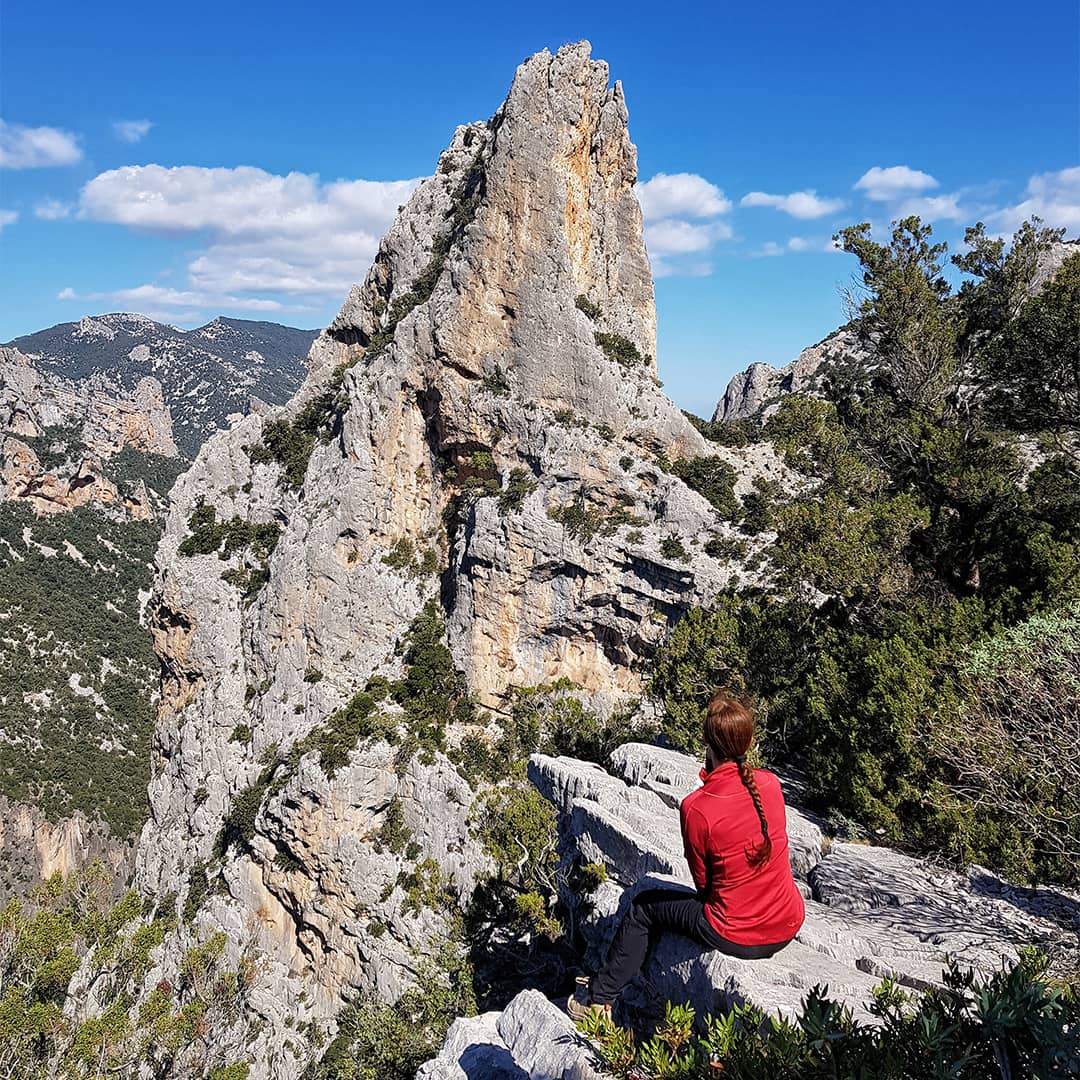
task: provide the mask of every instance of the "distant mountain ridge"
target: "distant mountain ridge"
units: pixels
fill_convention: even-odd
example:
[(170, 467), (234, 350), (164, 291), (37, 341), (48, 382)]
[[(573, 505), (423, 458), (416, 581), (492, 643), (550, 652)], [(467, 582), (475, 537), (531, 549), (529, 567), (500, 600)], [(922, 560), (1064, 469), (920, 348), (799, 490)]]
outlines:
[(192, 459), (207, 437), (225, 424), (230, 413), (248, 413), (252, 396), (271, 404), (284, 404), (295, 392), (303, 379), (305, 358), (318, 331), (293, 328), (274, 323), (221, 317), (188, 332), (134, 313), (111, 313), (60, 324), (13, 340), (7, 344), (30, 357), (38, 368), (76, 381), (96, 374), (110, 376), (132, 391), (141, 379), (149, 375), (161, 382), (164, 399), (172, 414), (175, 441), (181, 454)]

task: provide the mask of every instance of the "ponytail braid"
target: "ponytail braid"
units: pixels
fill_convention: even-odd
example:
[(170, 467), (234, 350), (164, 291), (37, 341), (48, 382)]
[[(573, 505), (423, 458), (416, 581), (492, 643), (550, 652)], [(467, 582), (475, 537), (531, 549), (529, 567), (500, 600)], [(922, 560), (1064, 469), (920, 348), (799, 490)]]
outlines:
[(709, 700), (703, 726), (703, 735), (715, 762), (735, 761), (741, 781), (751, 796), (761, 826), (762, 840), (760, 845), (749, 850), (747, 855), (749, 866), (758, 870), (770, 860), (773, 848), (754, 770), (745, 761), (753, 740), (754, 722), (750, 707), (723, 690), (717, 690)]
[(741, 755), (736, 760), (739, 775), (742, 782), (749, 792), (759, 819), (762, 835), (762, 843), (748, 854), (748, 862), (751, 867), (759, 868), (768, 862), (772, 853), (772, 843), (768, 833), (768, 826), (762, 804), (760, 793), (753, 770)]

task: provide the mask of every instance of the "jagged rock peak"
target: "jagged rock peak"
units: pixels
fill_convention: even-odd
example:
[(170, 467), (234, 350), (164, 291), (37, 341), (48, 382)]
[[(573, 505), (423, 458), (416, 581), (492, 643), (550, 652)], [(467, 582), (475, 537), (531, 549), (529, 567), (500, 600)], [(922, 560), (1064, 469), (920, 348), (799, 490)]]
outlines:
[(851, 326), (845, 326), (829, 335), (820, 342), (803, 350), (793, 361), (780, 368), (764, 363), (755, 363), (732, 377), (712, 416), (713, 422), (732, 421), (756, 416), (765, 417), (775, 411), (782, 397), (788, 394), (804, 394), (815, 395), (820, 392), (822, 373), (833, 363), (856, 363), (867, 360), (866, 352), (859, 342), (856, 330)]
[[(445, 931), (438, 918), (413, 919), (396, 884), (406, 866), (432, 859), (466, 903), (488, 857), (467, 828), (472, 791), (441, 754), (400, 765), (391, 746), (360, 737), (344, 749), (347, 763), (328, 776), (314, 751), (334, 718), (376, 675), (395, 680), (404, 673), (404, 635), (430, 601), (445, 619), (447, 647), (477, 701), (498, 710), (509, 689), (569, 678), (599, 709), (640, 694), (642, 660), (687, 607), (705, 603), (738, 578), (740, 569), (706, 541), (734, 531), (708, 500), (659, 465), (662, 459), (717, 453), (660, 389), (655, 378), (653, 290), (634, 185), (636, 165), (622, 92), (584, 43), (527, 59), (492, 121), (459, 127), (432, 177), (420, 184), (386, 235), (370, 271), (312, 347), (305, 384), (284, 409), (246, 417), (209, 439), (172, 491), (172, 508), (159, 551), (151, 621), (163, 672), (148, 825), (138, 845), (136, 882), (147, 897), (190, 896), (200, 866), (220, 875), (221, 887), (201, 902), (194, 924), (203, 930), (257, 925), (253, 945), (277, 976), (252, 992), (253, 1009), (269, 1020), (252, 1049), (256, 1077), (295, 1075), (272, 1066), (294, 1018), (330, 1021), (342, 1001), (366, 990), (390, 1001), (415, 978), (414, 955)], [(212, 506), (219, 520), (272, 527), (273, 548), (199, 554), (188, 544), (200, 506)], [(409, 856), (381, 849), (377, 839), (394, 805), (415, 837)], [(221, 859), (225, 820), (239, 802), (249, 808), (251, 840)], [(179, 929), (157, 978), (167, 975), (190, 928)], [(740, 485), (776, 465), (761, 459), (743, 467)], [(448, 748), (467, 733), (447, 731)]]
[(104, 475), (101, 463), (127, 448), (168, 457), (177, 456), (170, 411), (164, 401), (160, 381), (147, 375), (130, 388), (100, 372), (82, 380), (71, 380), (37, 367), (32, 359), (16, 349), (0, 346), (0, 500), (26, 501), (38, 514), (62, 512), (93, 503), (117, 516), (144, 519), (154, 514), (144, 484), (123, 495), (115, 483)]
[[(528, 58), (518, 69), (507, 98), (489, 122), (459, 126), (434, 175), (419, 186), (387, 234), (364, 284), (355, 287), (329, 331), (337, 339), (367, 346), (417, 294), (419, 278), (431, 301), (415, 314), (416, 332), (430, 332), (433, 359), (452, 365), (466, 380), (490, 375), (496, 362), (538, 400), (586, 408), (622, 373), (600, 353), (595, 333), (619, 334), (641, 353), (640, 374), (655, 371), (655, 312), (652, 281), (642, 235), (641, 213), (633, 188), (637, 176), (636, 149), (629, 139), (627, 110), (620, 84), (609, 85), (607, 63), (591, 60), (589, 43), (582, 42)], [(577, 297), (591, 315), (576, 308)], [(398, 334), (410, 329), (403, 319)]]

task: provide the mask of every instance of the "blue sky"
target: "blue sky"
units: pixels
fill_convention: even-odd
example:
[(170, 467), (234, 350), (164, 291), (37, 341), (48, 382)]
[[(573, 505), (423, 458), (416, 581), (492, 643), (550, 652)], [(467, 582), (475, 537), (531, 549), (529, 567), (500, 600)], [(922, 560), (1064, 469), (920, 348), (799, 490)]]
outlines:
[(186, 327), (221, 313), (318, 327), (335, 313), (349, 281), (361, 278), (387, 219), (414, 179), (429, 173), (457, 123), (488, 117), (503, 99), (517, 63), (537, 49), (587, 37), (626, 89), (657, 285), (660, 372), (670, 394), (684, 407), (708, 413), (732, 373), (755, 360), (784, 363), (844, 320), (837, 289), (852, 273), (851, 259), (827, 250), (830, 235), (841, 225), (867, 220), (879, 227), (909, 209), (921, 212), (952, 243), (977, 218), (1004, 232), (1032, 211), (1080, 236), (1080, 32), (1076, 0), (1047, 0), (1024, 11), (1004, 2), (681, 4), (591, 3), (424, 5), (237, 3), (7, 4), (0, 49), (0, 340), (95, 311), (138, 310)]

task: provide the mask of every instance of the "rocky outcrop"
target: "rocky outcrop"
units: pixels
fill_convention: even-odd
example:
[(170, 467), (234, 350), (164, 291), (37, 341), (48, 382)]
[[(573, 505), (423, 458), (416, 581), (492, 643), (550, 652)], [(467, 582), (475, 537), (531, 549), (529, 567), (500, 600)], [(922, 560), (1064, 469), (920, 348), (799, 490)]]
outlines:
[(854, 329), (846, 327), (832, 333), (822, 341), (802, 351), (796, 359), (780, 369), (764, 363), (755, 363), (732, 378), (717, 405), (712, 418), (714, 422), (731, 421), (753, 417), (763, 418), (775, 412), (781, 398), (788, 394), (807, 394), (814, 396), (820, 392), (823, 377), (831, 364), (848, 364), (865, 362), (867, 358), (864, 347), (860, 344)]
[(12, 895), (21, 896), (30, 888), (55, 874), (71, 875), (93, 860), (100, 860), (112, 876), (119, 891), (130, 877), (133, 849), (131, 842), (116, 838), (102, 823), (77, 813), (52, 823), (33, 806), (15, 802), (0, 795), (0, 909)]
[[(731, 379), (712, 416), (714, 422), (732, 421), (754, 417), (764, 419), (776, 411), (782, 398), (789, 394), (820, 396), (829, 373), (851, 371), (867, 372), (881, 366), (880, 358), (875, 361), (874, 350), (859, 338), (857, 323), (848, 323), (818, 343), (803, 350), (795, 360), (780, 368), (763, 363), (752, 364)], [(1067, 258), (1080, 253), (1080, 241), (1055, 242), (1039, 256), (1024, 296), (1029, 298), (1037, 294), (1054, 276)]]
[(0, 348), (0, 500), (24, 501), (38, 513), (58, 513), (93, 504), (115, 515), (141, 521), (154, 513), (145, 484), (138, 483), (123, 490), (106, 473), (104, 462), (126, 448), (168, 457), (177, 456), (169, 411), (164, 403), (160, 382), (144, 376), (130, 392), (99, 374), (78, 382), (40, 371), (27, 356), (15, 349)]
[[(312, 348), (306, 385), (284, 410), (248, 416), (204, 444), (194, 465), (178, 482), (160, 553), (152, 623), (164, 672), (148, 823), (137, 853), (137, 884), (149, 895), (188, 891), (192, 867), (214, 861), (223, 820), (243, 795), (246, 806), (269, 758), (285, 759), (375, 675), (398, 677), (404, 633), (430, 597), (440, 598), (452, 657), (481, 704), (501, 709), (506, 689), (569, 677), (602, 709), (641, 690), (640, 659), (689, 605), (705, 602), (736, 577), (733, 565), (705, 554), (705, 540), (728, 529), (708, 502), (660, 467), (655, 458), (738, 452), (712, 448), (659, 389), (655, 376), (655, 312), (622, 89), (584, 43), (532, 57), (519, 68), (506, 101), (490, 121), (459, 127), (432, 177), (418, 187), (381, 244), (372, 269)], [(287, 1011), (326, 1023), (341, 1000), (369, 988), (388, 998), (409, 981), (425, 936), (439, 933), (438, 921), (405, 914), (391, 884), (428, 857), (465, 892), (481, 858), (449, 789), (469, 803), (444, 758), (409, 765), (402, 780), (388, 751), (377, 744), (358, 748), (331, 778), (306, 754), (284, 790), (262, 798), (246, 850), (233, 849), (222, 871), (228, 894), (208, 900), (198, 919), (203, 929), (261, 922), (260, 947), (283, 977), (254, 1007), (267, 1021), (257, 1044), (257, 1069), (264, 1075)], [(279, 525), (281, 534), (264, 567), (266, 582), (248, 597), (221, 574), (256, 569), (252, 554), (192, 556), (180, 550), (200, 502), (214, 507), (218, 519)], [(408, 779), (418, 810), (406, 815), (418, 849), (408, 858), (378, 853), (375, 840), (395, 793), (409, 806)], [(739, 484), (776, 464), (755, 450)], [(267, 448), (267, 435), (292, 465), (288, 475)], [(288, 846), (287, 873), (273, 853)], [(323, 437), (303, 443), (312, 423)]]
[(535, 990), (526, 990), (517, 995), (501, 1013), (488, 1013), (458, 1020), (451, 1026), (439, 1055), (422, 1066), (416, 1080), (526, 1080), (540, 1077), (563, 1080), (602, 1080), (592, 1063), (593, 1052), (566, 1014)]
[[(1080, 922), (1080, 898), (1045, 890), (1017, 888), (981, 868), (962, 874), (881, 847), (828, 840), (811, 817), (789, 804), (787, 823), (793, 869), (806, 897), (807, 919), (796, 940), (769, 960), (749, 962), (705, 951), (675, 934), (659, 938), (642, 973), (623, 996), (617, 1021), (647, 1028), (665, 1001), (690, 1002), (699, 1015), (714, 1014), (743, 1002), (792, 1017), (814, 985), (827, 986), (831, 996), (850, 1005), (859, 1019), (871, 1019), (864, 1007), (874, 986), (887, 976), (916, 991), (938, 985), (947, 955), (976, 968), (993, 969), (1028, 944), (1075, 949)], [(682, 851), (677, 802), (698, 783), (698, 763), (683, 755), (640, 744), (626, 744), (612, 755), (612, 771), (571, 759), (534, 756), (529, 775), (559, 811), (561, 859), (603, 863), (609, 875), (580, 916), (588, 946), (584, 967), (593, 971), (602, 960), (619, 920), (637, 891), (660, 884), (691, 887)], [(558, 1009), (533, 990), (517, 996), (505, 1012), (458, 1022), (438, 1056), (419, 1070), (423, 1080), (461, 1080), (472, 1061), (498, 1060), (503, 1075), (537, 1075), (505, 1034), (508, 1029), (543, 1032)], [(575, 1049), (565, 1060), (545, 1060), (541, 1075), (566, 1080), (593, 1060), (564, 1017), (565, 1046)]]
[(121, 389), (120, 396), (137, 395), (140, 382), (149, 376), (159, 383), (171, 414), (173, 436), (181, 454), (192, 459), (203, 441), (219, 428), (228, 426), (230, 415), (247, 415), (252, 397), (278, 405), (292, 397), (303, 378), (303, 359), (317, 333), (265, 322), (220, 318), (188, 332), (130, 312), (83, 317), (16, 339), (9, 344), (31, 358), (39, 371), (77, 383), (95, 379)]

